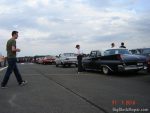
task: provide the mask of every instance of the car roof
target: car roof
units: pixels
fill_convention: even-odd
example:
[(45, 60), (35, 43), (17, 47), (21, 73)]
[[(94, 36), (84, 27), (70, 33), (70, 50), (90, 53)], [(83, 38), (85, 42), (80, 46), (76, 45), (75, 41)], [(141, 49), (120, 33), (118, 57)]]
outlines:
[(141, 49), (139, 50), (144, 49), (150, 49), (150, 48), (137, 48), (135, 49), (129, 49), (132, 50), (138, 50)]
[(112, 49), (108, 49), (105, 51), (110, 50), (129, 50), (125, 48), (110, 48)]

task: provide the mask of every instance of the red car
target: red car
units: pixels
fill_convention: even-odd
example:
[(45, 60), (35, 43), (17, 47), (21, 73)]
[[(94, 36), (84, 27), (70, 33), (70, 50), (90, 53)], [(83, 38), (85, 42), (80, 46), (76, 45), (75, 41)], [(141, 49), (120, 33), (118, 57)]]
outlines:
[(56, 57), (52, 56), (47, 56), (42, 59), (42, 64), (55, 64), (55, 61)]

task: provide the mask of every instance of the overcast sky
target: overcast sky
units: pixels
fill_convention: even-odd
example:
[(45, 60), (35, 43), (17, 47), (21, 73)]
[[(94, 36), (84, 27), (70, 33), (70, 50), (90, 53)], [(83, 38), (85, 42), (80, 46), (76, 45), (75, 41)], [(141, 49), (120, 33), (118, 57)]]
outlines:
[(17, 47), (21, 49), (21, 53), (18, 54), (18, 56), (25, 56), (43, 54), (52, 54), (54, 55), (65, 52), (76, 52), (75, 45), (80, 43), (82, 49), (86, 54), (92, 50), (104, 50), (110, 47), (110, 45), (113, 41), (118, 47), (121, 42), (125, 42), (126, 45), (129, 49), (132, 48), (150, 47), (150, 0), (0, 0), (0, 52), (4, 55), (6, 55), (6, 43), (9, 38), (11, 38), (11, 34), (12, 30), (19, 30), (19, 38), (17, 41)]

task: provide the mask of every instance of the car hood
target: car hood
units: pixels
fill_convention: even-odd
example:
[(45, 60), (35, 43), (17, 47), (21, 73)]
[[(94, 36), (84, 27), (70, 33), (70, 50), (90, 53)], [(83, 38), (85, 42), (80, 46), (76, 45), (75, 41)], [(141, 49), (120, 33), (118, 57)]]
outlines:
[(71, 59), (77, 59), (77, 57), (65, 57), (66, 60), (66, 58)]

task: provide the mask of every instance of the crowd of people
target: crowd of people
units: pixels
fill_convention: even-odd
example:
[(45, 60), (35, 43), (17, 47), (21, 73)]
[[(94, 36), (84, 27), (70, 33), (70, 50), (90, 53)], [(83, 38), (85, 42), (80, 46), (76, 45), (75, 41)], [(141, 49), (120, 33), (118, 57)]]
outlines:
[[(126, 45), (125, 47), (124, 42), (121, 42), (121, 44), (119, 48), (126, 48)], [(111, 43), (111, 48), (113, 48), (111, 49), (116, 48), (115, 43)]]

